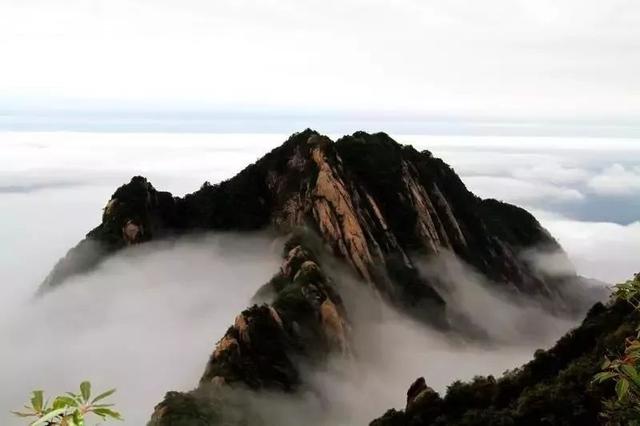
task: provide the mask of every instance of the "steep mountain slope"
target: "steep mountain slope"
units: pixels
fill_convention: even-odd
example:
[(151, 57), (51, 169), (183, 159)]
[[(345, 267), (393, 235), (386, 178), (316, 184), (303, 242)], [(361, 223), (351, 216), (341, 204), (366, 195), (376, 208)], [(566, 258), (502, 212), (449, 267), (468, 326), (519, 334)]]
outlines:
[[(372, 422), (370, 426), (434, 426), (551, 425), (602, 425), (603, 400), (614, 396), (611, 384), (602, 385), (593, 383), (593, 377), (600, 369), (605, 356), (623, 351), (625, 338), (633, 335), (640, 321), (638, 313), (626, 301), (617, 301), (605, 306), (599, 303), (593, 306), (580, 326), (560, 339), (552, 349), (536, 352), (533, 360), (520, 368), (507, 373), (499, 379), (492, 377), (477, 377), (470, 383), (456, 382), (449, 386), (446, 396), (442, 397), (428, 387), (423, 377), (415, 381), (407, 393), (407, 402), (405, 411), (390, 410), (380, 418)], [(627, 413), (619, 413), (622, 418), (607, 424), (613, 425), (629, 425)], [(637, 418), (637, 412), (632, 418)]]
[(571, 274), (561, 278), (546, 276), (519, 255), (526, 246), (554, 252), (562, 249), (530, 214), (520, 208), (493, 200), (482, 200), (470, 193), (452, 169), (427, 151), (419, 152), (409, 146), (402, 146), (383, 133), (372, 135), (360, 132), (334, 142), (310, 129), (292, 136), (283, 144), (229, 180), (215, 185), (205, 183), (200, 190), (181, 198), (157, 190), (144, 178), (136, 177), (116, 191), (105, 207), (101, 224), (94, 229), (58, 263), (42, 285), (43, 291), (60, 284), (70, 276), (89, 271), (109, 255), (132, 244), (203, 230), (228, 230), (245, 231), (269, 228), (285, 234), (302, 227), (315, 231), (333, 253), (347, 262), (358, 275), (390, 300), (403, 306), (414, 314), (438, 322), (442, 315), (435, 313), (445, 304), (433, 285), (418, 273), (413, 260), (413, 256), (433, 256), (445, 251), (451, 251), (508, 291), (519, 292), (553, 301), (564, 308), (563, 289), (575, 276)]

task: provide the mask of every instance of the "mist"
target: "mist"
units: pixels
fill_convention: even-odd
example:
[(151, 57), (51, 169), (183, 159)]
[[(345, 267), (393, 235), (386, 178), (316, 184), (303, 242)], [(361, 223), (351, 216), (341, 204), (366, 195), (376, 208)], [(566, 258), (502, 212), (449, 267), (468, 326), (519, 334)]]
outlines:
[[(3, 306), (5, 317), (0, 332), (9, 341), (0, 368), (3, 384), (0, 407), (19, 407), (31, 389), (46, 389), (50, 394), (74, 389), (81, 380), (90, 379), (97, 388), (118, 387), (115, 402), (125, 416), (125, 425), (145, 425), (154, 407), (169, 390), (189, 391), (197, 385), (208, 357), (236, 315), (249, 304), (256, 290), (279, 268), (282, 240), (264, 235), (211, 234), (203, 237), (151, 243), (131, 248), (105, 261), (94, 272), (69, 279), (65, 284), (40, 298), (29, 298), (23, 304)], [(304, 384), (299, 394), (255, 393), (238, 388), (225, 390), (213, 398), (224, 400), (225, 416), (248, 416), (253, 423), (271, 426), (295, 425), (303, 415), (308, 425), (341, 425), (366, 424), (388, 407), (402, 408), (409, 383), (423, 375), (429, 385), (442, 394), (452, 381), (469, 379), (476, 375), (500, 374), (529, 360), (536, 348), (549, 346), (576, 322), (557, 318), (537, 306), (519, 303), (494, 290), (482, 276), (451, 255), (421, 262), (422, 273), (440, 276), (440, 292), (451, 308), (447, 313), (450, 321), (460, 329), (468, 323), (484, 333), (487, 338), (471, 340), (460, 334), (446, 334), (410, 319), (382, 301), (372, 289), (356, 279), (343, 267), (330, 263), (334, 284), (344, 299), (352, 326), (353, 358), (331, 357), (325, 367), (300, 365)], [(21, 424), (7, 416), (2, 424)]]

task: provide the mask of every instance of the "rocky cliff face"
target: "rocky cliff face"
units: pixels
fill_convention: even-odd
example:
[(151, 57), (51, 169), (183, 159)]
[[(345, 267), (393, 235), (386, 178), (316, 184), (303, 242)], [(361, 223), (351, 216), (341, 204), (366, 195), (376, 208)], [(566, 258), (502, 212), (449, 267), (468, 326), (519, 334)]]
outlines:
[[(556, 309), (568, 309), (566, 288), (576, 276), (549, 277), (521, 256), (524, 249), (561, 250), (557, 243), (530, 214), (520, 208), (493, 200), (483, 200), (470, 193), (452, 169), (429, 153), (400, 145), (385, 134), (354, 133), (335, 142), (310, 130), (297, 134), (228, 181), (213, 185), (206, 183), (197, 191), (182, 198), (155, 189), (145, 178), (136, 177), (116, 191), (106, 205), (101, 223), (58, 263), (42, 285), (42, 292), (53, 288), (72, 276), (89, 271), (111, 254), (146, 241), (211, 230), (246, 231), (269, 229), (287, 237), (281, 268), (259, 292), (258, 297), (263, 302), (240, 313), (213, 349), (197, 389), (187, 393), (172, 392), (156, 407), (150, 425), (250, 424), (251, 409), (233, 393), (239, 389), (293, 392), (303, 385), (298, 361), (321, 364), (328, 356), (355, 357), (350, 340), (351, 325), (340, 296), (340, 284), (323, 268), (321, 258), (334, 255), (378, 295), (420, 319), (440, 327), (449, 327), (436, 277), (426, 277), (418, 272), (415, 259), (452, 253), (488, 277), (491, 282), (505, 291), (540, 299)], [(436, 401), (439, 397), (421, 382), (412, 388), (410, 399)]]
[(424, 316), (444, 305), (433, 284), (419, 275), (414, 263), (415, 256), (435, 256), (444, 251), (452, 252), (509, 291), (524, 293), (558, 301), (562, 299), (561, 282), (555, 278), (545, 277), (519, 255), (525, 246), (560, 251), (556, 242), (530, 214), (520, 208), (493, 200), (482, 200), (470, 193), (452, 169), (427, 151), (419, 152), (409, 146), (402, 146), (383, 133), (372, 135), (360, 132), (334, 142), (309, 129), (296, 135), (230, 180), (214, 185), (206, 183), (197, 191), (182, 198), (157, 190), (144, 178), (136, 177), (116, 191), (105, 207), (101, 224), (94, 229), (58, 263), (42, 285), (43, 290), (58, 285), (70, 276), (89, 271), (111, 253), (153, 239), (206, 230), (231, 230), (244, 231), (271, 228), (282, 234), (301, 228), (310, 229), (318, 234), (332, 253), (346, 261), (357, 274), (388, 299), (404, 306), (418, 316)]

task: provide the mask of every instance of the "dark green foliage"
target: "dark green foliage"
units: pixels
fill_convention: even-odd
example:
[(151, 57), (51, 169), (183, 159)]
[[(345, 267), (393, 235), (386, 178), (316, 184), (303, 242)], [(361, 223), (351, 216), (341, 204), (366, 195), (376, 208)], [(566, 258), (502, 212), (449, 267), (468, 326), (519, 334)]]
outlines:
[(164, 400), (158, 405), (148, 425), (153, 426), (206, 426), (219, 424), (221, 416), (216, 406), (210, 400), (205, 404), (191, 394), (176, 392), (168, 392), (165, 396)]
[[(411, 198), (414, 191), (424, 191), (432, 204), (429, 214), (440, 239), (448, 241), (452, 248), (459, 257), (498, 283), (510, 283), (531, 293), (545, 293), (556, 285), (545, 287), (542, 283), (547, 277), (540, 276), (518, 257), (517, 252), (524, 247), (543, 245), (551, 250), (560, 248), (557, 244), (531, 215), (520, 208), (493, 200), (483, 201), (468, 190), (454, 170), (440, 159), (433, 157), (429, 151), (418, 152), (413, 147), (400, 145), (384, 133), (369, 134), (357, 131), (354, 135), (341, 138), (334, 145), (343, 162), (346, 175), (373, 196), (401, 245), (414, 253), (430, 254), (430, 249), (420, 237), (416, 224), (419, 211)], [(388, 272), (401, 290), (396, 296), (404, 300), (437, 302), (442, 300), (433, 290), (434, 284), (426, 283), (424, 278), (416, 279), (415, 272), (406, 266), (398, 252), (389, 249), (388, 255)], [(501, 227), (503, 220), (505, 228)]]
[(427, 416), (423, 415), (429, 407), (402, 415), (388, 413), (372, 424), (376, 426), (418, 426), (437, 425), (466, 426), (508, 425), (596, 425), (601, 424), (602, 400), (613, 394), (612, 386), (592, 383), (593, 377), (599, 370), (605, 355), (624, 348), (624, 340), (636, 327), (640, 319), (640, 315), (624, 302), (614, 302), (608, 307), (596, 304), (579, 327), (563, 336), (552, 349), (545, 351), (537, 351), (534, 359), (519, 369), (507, 373), (497, 380), (492, 377), (477, 377), (469, 383), (455, 382), (448, 389), (439, 413), (432, 412)]
[(290, 359), (288, 354), (291, 349), (288, 336), (274, 320), (268, 306), (254, 306), (242, 312), (242, 316), (247, 324), (246, 336), (242, 336), (236, 328), (230, 327), (224, 338), (233, 338), (237, 343), (237, 347), (230, 350), (221, 352), (215, 359), (212, 357), (202, 378), (200, 383), (207, 383), (217, 376), (225, 379), (225, 383), (239, 382), (255, 389), (267, 387), (279, 388), (283, 390), (290, 390), (299, 383), (298, 374)]
[(497, 392), (497, 386), (495, 378), (492, 376), (485, 377), (477, 376), (469, 383), (464, 383), (457, 381), (449, 386), (446, 395), (443, 408), (450, 411), (482, 408), (491, 404), (494, 399)]
[(394, 409), (390, 409), (380, 418), (375, 420), (371, 422), (370, 426), (406, 426), (408, 421), (406, 414), (402, 411), (398, 411)]
[[(604, 410), (603, 415), (611, 425), (628, 424), (632, 426), (640, 426), (640, 327), (636, 327), (634, 331), (627, 329), (619, 329), (616, 334), (625, 333), (629, 336), (625, 339), (625, 347), (622, 353), (608, 355), (599, 372), (594, 377), (594, 382), (599, 384), (606, 383), (610, 385), (614, 384), (615, 396), (604, 401)], [(613, 294), (613, 298), (626, 303), (634, 308), (635, 312), (640, 312), (640, 272), (631, 279), (616, 285)]]
[(273, 302), (273, 306), (282, 318), (286, 330), (304, 351), (306, 356), (312, 358), (328, 353), (330, 349), (329, 344), (322, 330), (319, 315), (320, 305), (329, 298), (337, 307), (343, 316), (342, 301), (333, 288), (330, 280), (322, 270), (318, 260), (311, 250), (304, 246), (287, 244), (288, 247), (292, 247), (286, 257), (288, 275), (282, 273), (276, 282), (281, 286)]
[(248, 400), (251, 396), (251, 392), (243, 389), (220, 388), (214, 385), (204, 385), (193, 391), (187, 393), (175, 392), (168, 392), (162, 402), (156, 406), (153, 416), (146, 426), (258, 426), (262, 424), (259, 417), (252, 408)]
[(289, 282), (287, 278), (280, 272), (279, 272), (270, 279), (267, 283), (260, 287), (252, 299), (253, 301), (258, 303), (265, 302), (272, 303), (275, 297), (284, 287)]
[(140, 242), (151, 240), (155, 231), (177, 226), (177, 219), (174, 213), (174, 200), (170, 193), (157, 191), (144, 177), (137, 176), (132, 178), (129, 183), (118, 188), (111, 197), (112, 202), (107, 206), (104, 211), (101, 225), (90, 232), (89, 237), (115, 249), (123, 246), (122, 228), (130, 221), (142, 227)]
[(555, 246), (552, 248), (558, 248), (557, 243), (530, 213), (519, 207), (493, 199), (485, 199), (479, 204), (483, 214), (485, 222), (491, 234), (507, 242), (516, 246), (535, 247), (541, 244)]
[[(184, 227), (192, 229), (241, 230), (253, 230), (263, 228), (269, 223), (274, 207), (283, 201), (282, 197), (301, 190), (316, 178), (316, 171), (307, 163), (304, 169), (293, 169), (288, 166), (288, 161), (295, 155), (296, 151), (305, 151), (300, 155), (308, 155), (307, 138), (318, 133), (308, 128), (302, 132), (293, 134), (283, 145), (271, 151), (255, 163), (248, 166), (232, 178), (218, 184), (205, 186), (195, 193), (187, 195), (182, 199), (177, 200), (177, 213)], [(270, 181), (279, 183), (277, 188), (269, 188)]]

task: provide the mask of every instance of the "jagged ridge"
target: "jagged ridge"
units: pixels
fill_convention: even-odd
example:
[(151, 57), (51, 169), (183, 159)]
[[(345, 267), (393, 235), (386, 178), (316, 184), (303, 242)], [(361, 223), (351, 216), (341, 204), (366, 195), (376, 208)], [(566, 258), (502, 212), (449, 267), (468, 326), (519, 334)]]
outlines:
[(334, 142), (310, 129), (297, 134), (231, 179), (215, 185), (206, 183), (197, 191), (182, 198), (157, 190), (142, 177), (136, 177), (115, 192), (105, 208), (101, 224), (93, 230), (57, 264), (43, 284), (42, 289), (54, 287), (73, 275), (89, 271), (110, 254), (130, 245), (178, 234), (208, 230), (255, 230), (270, 227), (284, 234), (304, 226), (317, 232), (334, 254), (346, 260), (360, 277), (373, 285), (390, 300), (403, 305), (415, 315), (439, 322), (443, 300), (426, 279), (418, 274), (411, 256), (434, 256), (444, 250), (451, 251), (499, 284), (514, 291), (556, 300), (561, 299), (562, 280), (543, 276), (519, 256), (522, 248), (534, 246), (552, 250), (561, 250), (556, 242), (529, 213), (519, 208), (493, 200), (483, 200), (470, 193), (452, 169), (427, 151), (419, 152), (409, 146), (401, 146), (384, 133), (370, 134), (359, 132)]

